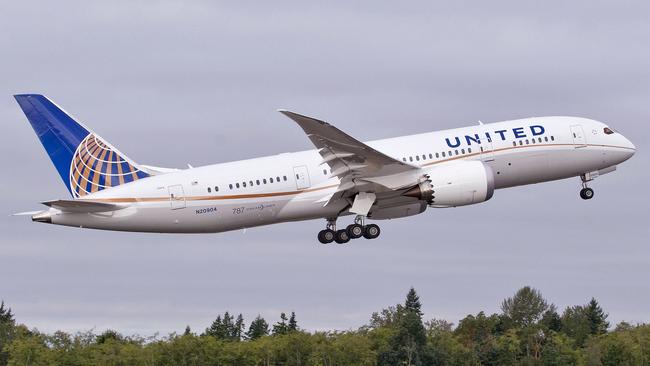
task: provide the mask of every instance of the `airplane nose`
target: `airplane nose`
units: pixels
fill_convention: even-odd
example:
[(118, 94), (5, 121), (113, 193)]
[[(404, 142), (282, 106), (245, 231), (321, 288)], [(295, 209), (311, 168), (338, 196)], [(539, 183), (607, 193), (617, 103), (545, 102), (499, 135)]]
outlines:
[(628, 158), (633, 156), (634, 155), (636, 151), (636, 147), (628, 138), (624, 137), (623, 136), (625, 144), (624, 145), (628, 150)]

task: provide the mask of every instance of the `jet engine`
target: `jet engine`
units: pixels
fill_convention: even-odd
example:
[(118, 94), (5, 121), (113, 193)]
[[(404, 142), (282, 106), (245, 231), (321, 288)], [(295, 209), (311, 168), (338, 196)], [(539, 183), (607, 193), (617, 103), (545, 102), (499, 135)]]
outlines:
[(493, 196), (495, 184), (492, 169), (481, 161), (457, 161), (431, 167), (426, 170), (423, 181), (405, 192), (403, 196), (414, 197), (427, 202), (432, 207), (451, 207), (467, 205), (483, 202), (488, 200)]

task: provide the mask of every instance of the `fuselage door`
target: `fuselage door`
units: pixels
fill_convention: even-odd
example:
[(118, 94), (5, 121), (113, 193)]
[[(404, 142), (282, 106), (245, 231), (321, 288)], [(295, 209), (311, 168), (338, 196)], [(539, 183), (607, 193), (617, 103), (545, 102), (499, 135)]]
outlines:
[(168, 187), (171, 208), (172, 210), (177, 209), (181, 209), (186, 207), (186, 203), (184, 194), (183, 185), (173, 185)]
[(484, 137), (480, 140), (479, 150), (480, 148), (481, 154), (481, 160), (486, 162), (495, 160), (494, 159), (494, 151), (492, 141), (490, 138)]
[(294, 167), (294, 174), (296, 181), (296, 186), (298, 190), (306, 189), (310, 187), (310, 183), (309, 174), (307, 166), (303, 165), (301, 166)]
[(572, 125), (570, 127), (574, 144), (579, 147), (582, 146), (586, 146), (586, 142), (584, 133), (583, 129), (581, 125)]

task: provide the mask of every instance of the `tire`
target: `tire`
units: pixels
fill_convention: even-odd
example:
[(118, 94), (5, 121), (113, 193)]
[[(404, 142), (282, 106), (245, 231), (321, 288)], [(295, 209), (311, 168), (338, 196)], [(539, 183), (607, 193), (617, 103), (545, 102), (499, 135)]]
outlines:
[(362, 237), (364, 233), (364, 227), (359, 224), (354, 224), (347, 226), (346, 230), (348, 235), (350, 239), (356, 239)]
[(347, 233), (347, 230), (343, 229), (337, 231), (334, 240), (339, 244), (344, 244), (350, 241), (350, 238)]
[(594, 193), (593, 189), (589, 188), (585, 188), (580, 191), (580, 197), (585, 200), (593, 199)]
[(320, 243), (324, 244), (328, 244), (334, 241), (336, 234), (333, 230), (327, 229), (323, 230), (318, 233), (318, 239)]
[(364, 232), (363, 234), (364, 238), (369, 239), (374, 239), (380, 236), (381, 231), (378, 225), (374, 224), (369, 224), (364, 227)]

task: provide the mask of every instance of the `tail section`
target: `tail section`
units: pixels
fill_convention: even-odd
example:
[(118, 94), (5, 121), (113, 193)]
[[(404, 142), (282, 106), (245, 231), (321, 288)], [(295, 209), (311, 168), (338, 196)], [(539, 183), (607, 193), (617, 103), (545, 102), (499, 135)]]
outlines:
[(87, 194), (148, 177), (149, 173), (96, 134), (74, 119), (63, 110), (43, 95), (33, 94), (22, 94), (15, 97), (51, 159), (68, 189), (74, 198), (78, 198)]

